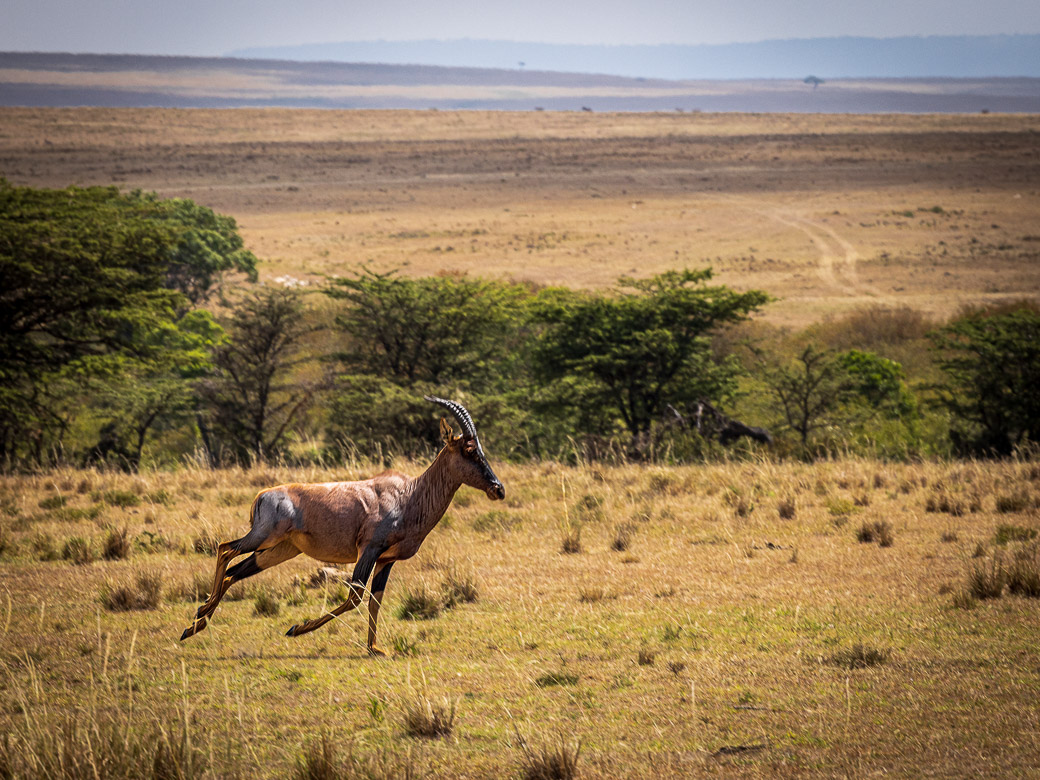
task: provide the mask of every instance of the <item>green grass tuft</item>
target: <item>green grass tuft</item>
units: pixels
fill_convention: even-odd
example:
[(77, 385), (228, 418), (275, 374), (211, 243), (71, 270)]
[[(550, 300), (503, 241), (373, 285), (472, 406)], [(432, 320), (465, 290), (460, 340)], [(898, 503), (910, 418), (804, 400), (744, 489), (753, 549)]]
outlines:
[(396, 613), (398, 619), (407, 620), (428, 620), (437, 617), (441, 608), (441, 601), (427, 589), (425, 583), (420, 583), (417, 587), (406, 590)]
[(535, 684), (539, 687), (568, 686), (576, 684), (579, 679), (579, 675), (562, 671), (549, 672), (542, 675), (535, 679)]
[(1005, 546), (1010, 543), (1015, 542), (1028, 542), (1037, 538), (1039, 529), (1008, 524), (1001, 524), (997, 528), (994, 534), (994, 543), (1001, 546)]
[(61, 556), (64, 560), (68, 560), (77, 565), (84, 565), (92, 563), (96, 558), (96, 554), (90, 541), (82, 537), (76, 536), (68, 538), (62, 548)]
[(258, 587), (255, 592), (254, 599), (254, 615), (261, 617), (273, 617), (279, 615), (281, 608), (281, 603), (276, 593), (270, 587)]

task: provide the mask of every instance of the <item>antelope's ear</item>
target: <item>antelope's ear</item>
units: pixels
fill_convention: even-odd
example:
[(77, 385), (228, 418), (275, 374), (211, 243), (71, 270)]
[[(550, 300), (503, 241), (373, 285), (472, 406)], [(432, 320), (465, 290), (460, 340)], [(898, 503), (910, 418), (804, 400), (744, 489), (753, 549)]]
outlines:
[(452, 441), (453, 431), (451, 426), (445, 418), (441, 418), (440, 423), (440, 432), (442, 437), (446, 444), (450, 444)]

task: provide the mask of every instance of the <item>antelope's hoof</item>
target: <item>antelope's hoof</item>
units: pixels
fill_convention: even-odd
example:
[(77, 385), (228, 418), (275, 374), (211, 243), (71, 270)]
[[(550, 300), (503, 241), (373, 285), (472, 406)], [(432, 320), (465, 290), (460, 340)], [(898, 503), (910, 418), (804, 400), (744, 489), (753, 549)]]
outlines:
[(296, 634), (298, 626), (296, 625), (291, 626), (286, 633), (286, 636), (292, 637), (297, 635)]
[(199, 618), (194, 621), (192, 625), (185, 629), (180, 638), (181, 642), (201, 631), (207, 626), (207, 622), (206, 618)]

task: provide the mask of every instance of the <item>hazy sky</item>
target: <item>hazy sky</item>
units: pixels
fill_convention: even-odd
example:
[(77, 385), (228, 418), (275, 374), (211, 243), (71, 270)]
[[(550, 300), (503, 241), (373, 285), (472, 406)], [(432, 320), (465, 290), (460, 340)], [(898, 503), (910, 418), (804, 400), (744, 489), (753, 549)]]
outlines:
[(220, 55), (239, 48), (343, 41), (475, 38), (558, 43), (619, 44), (747, 42), (767, 39), (849, 35), (879, 37), (918, 35), (1040, 33), (1040, 2), (1033, 0), (552, 0), (467, 0), (437, 3), (426, 0), (82, 0), (3, 0), (0, 27), (0, 50), (207, 55)]

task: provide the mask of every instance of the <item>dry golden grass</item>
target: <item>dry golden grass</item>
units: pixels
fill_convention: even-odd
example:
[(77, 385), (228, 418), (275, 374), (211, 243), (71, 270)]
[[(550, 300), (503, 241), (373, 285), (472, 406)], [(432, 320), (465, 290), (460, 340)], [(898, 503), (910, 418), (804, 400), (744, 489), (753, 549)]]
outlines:
[[(1035, 635), (1040, 601), (1026, 595), (1037, 569), (1029, 530), (1038, 528), (1036, 465), (1023, 462), (888, 464), (865, 459), (807, 464), (754, 462), (672, 468), (500, 464), (509, 523), (480, 524), (490, 505), (468, 487), (414, 560), (395, 566), (381, 613), (381, 645), (398, 651), (385, 660), (367, 657), (364, 615), (353, 612), (309, 636), (287, 639), (284, 628), (347, 596), (342, 582), (303, 587), (320, 564), (300, 557), (235, 587), (281, 601), (279, 614), (266, 617), (251, 597), (224, 600), (207, 630), (183, 644), (176, 640), (196, 608), (183, 594), (197, 592), (212, 574), (213, 557), (194, 552), (192, 540), (211, 529), (244, 533), (249, 499), (227, 506), (243, 485), (355, 478), (380, 467), (155, 472), (133, 475), (64, 469), (31, 476), (0, 478), (0, 526), (7, 544), (0, 559), (1, 731), (10, 733), (13, 746), (39, 743), (69, 713), (85, 725), (101, 720), (147, 743), (156, 727), (189, 713), (190, 749), (166, 732), (171, 754), (198, 763), (197, 776), (287, 776), (323, 732), (350, 736), (352, 749), (433, 777), (518, 775), (538, 753), (517, 751), (515, 733), (534, 734), (538, 745), (561, 733), (580, 748), (581, 777), (755, 773), (782, 776), (888, 773), (903, 776), (1030, 775), (1040, 771), (1035, 713), (1040, 655)], [(48, 534), (57, 550), (72, 536), (99, 547), (112, 528), (128, 529), (130, 557), (84, 563), (38, 559), (32, 539)], [(395, 617), (408, 592), (426, 588), (431, 576), (479, 589), (479, 596), (423, 622)], [(406, 736), (416, 689), (429, 701), (454, 703), (450, 734), (432, 742)], [(967, 596), (974, 571), (1013, 570), (1023, 587), (979, 602)], [(135, 588), (149, 575), (160, 579), (164, 598), (132, 599), (137, 609), (113, 613), (102, 602), (115, 588)], [(953, 514), (926, 509), (936, 487), (954, 485), (979, 497), (975, 511)], [(583, 515), (581, 555), (560, 551), (560, 517), (575, 515), (576, 498), (600, 511)], [(885, 521), (897, 538), (890, 548), (856, 541), (859, 525)], [(622, 522), (636, 525), (627, 552), (613, 550)], [(1015, 512), (997, 511), (999, 495), (1027, 495)], [(775, 508), (783, 500), (795, 501), (798, 513), (784, 519)], [(849, 507), (839, 528), (831, 508)], [(398, 463), (413, 474), (422, 464)]]
[(296, 278), (315, 283), (328, 274), (345, 274), (362, 262), (419, 275), (451, 271), (581, 287), (608, 287), (622, 274), (646, 275), (675, 267), (713, 265), (721, 282), (743, 289), (762, 288), (778, 298), (763, 315), (773, 322), (800, 326), (868, 304), (906, 305), (943, 318), (964, 305), (1035, 293), (1040, 287), (1036, 217), (1040, 210), (1040, 165), (1034, 151), (1040, 120), (1034, 115), (828, 116), (821, 115), (496, 113), (492, 112), (79, 109), (6, 109), (0, 143), (0, 171), (14, 183), (42, 186), (113, 184), (191, 198), (237, 218), (248, 246), (260, 257), (265, 279)]

